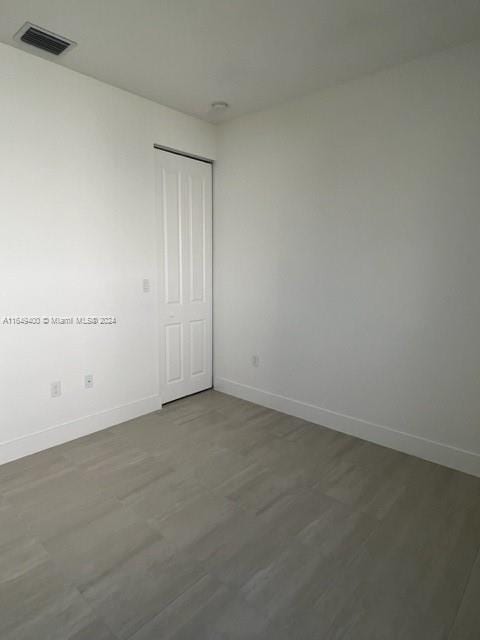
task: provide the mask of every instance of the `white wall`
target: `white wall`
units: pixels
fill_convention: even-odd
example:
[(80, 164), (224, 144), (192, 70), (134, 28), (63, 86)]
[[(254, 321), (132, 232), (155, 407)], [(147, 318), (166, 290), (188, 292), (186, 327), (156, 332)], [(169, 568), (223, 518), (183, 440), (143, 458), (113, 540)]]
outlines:
[[(480, 475), (480, 43), (476, 43), (398, 67), (276, 108), (242, 118), (220, 127), (216, 170), (215, 241), (215, 369), (218, 388), (408, 452)], [(251, 367), (251, 354), (260, 355), (260, 367)]]
[[(0, 462), (37, 450), (159, 407), (155, 307), (154, 142), (214, 158), (215, 142), (212, 126), (4, 45), (0, 45)], [(113, 327), (30, 327), (2, 325), (4, 316), (101, 314), (117, 316), (118, 324)], [(63, 396), (50, 399), (50, 382), (62, 380)], [(84, 390), (84, 374), (93, 373), (96, 385), (90, 390)], [(152, 294), (142, 293), (142, 278), (152, 279)]]
[[(229, 123), (218, 130), (219, 160), (216, 167), (215, 244), (215, 373), (218, 387), (304, 417), (480, 475), (480, 295), (480, 179), (480, 46), (477, 42)], [(154, 142), (214, 158), (215, 136), (211, 126), (12, 48), (0, 44), (0, 461), (5, 461), (159, 407), (154, 293), (142, 293), (142, 278), (149, 277), (155, 291)], [(116, 315), (116, 327), (20, 327), (1, 324), (6, 315)], [(50, 399), (50, 381), (62, 380), (63, 396)], [(85, 373), (94, 373), (95, 385), (91, 391), (82, 388)], [(251, 367), (251, 354), (260, 355), (260, 367)]]

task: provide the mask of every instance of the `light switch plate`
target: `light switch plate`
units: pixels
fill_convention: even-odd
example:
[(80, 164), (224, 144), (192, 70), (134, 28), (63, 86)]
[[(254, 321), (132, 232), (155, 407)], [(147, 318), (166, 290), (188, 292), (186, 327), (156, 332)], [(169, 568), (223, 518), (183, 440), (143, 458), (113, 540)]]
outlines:
[(51, 397), (54, 398), (61, 396), (62, 391), (61, 390), (61, 382), (59, 381), (55, 381), (51, 383)]

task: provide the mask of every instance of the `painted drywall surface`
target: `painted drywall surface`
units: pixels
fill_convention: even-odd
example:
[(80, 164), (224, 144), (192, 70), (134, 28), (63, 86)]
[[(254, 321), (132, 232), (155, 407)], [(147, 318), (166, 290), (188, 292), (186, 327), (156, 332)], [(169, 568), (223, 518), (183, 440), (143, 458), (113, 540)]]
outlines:
[[(218, 386), (233, 392), (243, 388), (247, 397), (262, 399), (262, 391), (352, 418), (362, 436), (361, 420), (422, 438), (431, 441), (480, 454), (480, 43), (473, 43), (332, 89), (271, 110), (242, 118), (220, 127), (215, 182), (215, 372)], [(251, 354), (261, 357), (258, 369), (251, 364)]]
[[(26, 438), (10, 458), (29, 449), (28, 436), (60, 424), (66, 438), (70, 422), (121, 407), (135, 406), (136, 413), (158, 407), (157, 334), (155, 315), (155, 285), (154, 142), (213, 158), (215, 142), (212, 126), (12, 48), (0, 45), (0, 444)], [(5, 316), (45, 316), (74, 316), (104, 315), (117, 317), (116, 326), (9, 326), (1, 323)], [(50, 398), (50, 382), (61, 379), (63, 391), (61, 398)], [(84, 389), (84, 375), (94, 374), (94, 389)], [(143, 278), (151, 279), (151, 292), (146, 294), (141, 290)], [(131, 414), (116, 411), (115, 420)], [(98, 417), (91, 428), (98, 428)], [(33, 449), (42, 447), (40, 439)]]

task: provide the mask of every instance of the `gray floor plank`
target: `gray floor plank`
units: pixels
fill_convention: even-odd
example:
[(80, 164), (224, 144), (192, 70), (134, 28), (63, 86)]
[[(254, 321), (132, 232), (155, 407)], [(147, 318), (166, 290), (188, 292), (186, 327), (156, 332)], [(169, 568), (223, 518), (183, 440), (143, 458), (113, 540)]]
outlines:
[(82, 523), (57, 536), (51, 538), (43, 544), (61, 573), (82, 592), (90, 588), (106, 575), (128, 561), (128, 559), (154, 544), (161, 539), (160, 535), (143, 521), (130, 509), (119, 503), (107, 502), (91, 506), (88, 516)]
[(33, 540), (24, 538), (19, 541), (13, 541), (0, 547), (0, 637), (4, 640), (37, 640), (47, 638), (51, 640), (71, 640), (81, 638), (89, 630), (96, 630), (98, 637), (108, 640), (113, 638), (104, 622), (96, 618), (77, 590), (63, 581), (43, 547)]
[(102, 618), (121, 640), (129, 638), (163, 610), (169, 604), (206, 574), (200, 563), (193, 562), (189, 556), (184, 557), (178, 553), (165, 541), (160, 540), (142, 549), (106, 574), (82, 592), (85, 598), (97, 615)]
[(477, 640), (480, 636), (480, 551), (473, 568), (456, 618), (448, 640)]
[(207, 574), (168, 606), (157, 616), (134, 635), (133, 640), (152, 640), (160, 638), (167, 640), (223, 640), (227, 638), (242, 640), (268, 638), (281, 640), (287, 638), (286, 633), (281, 627), (276, 627), (264, 616), (241, 600), (236, 593)]
[(0, 467), (0, 639), (5, 640), (130, 640), (224, 640), (242, 638), (322, 640), (468, 640), (480, 638), (480, 480), (211, 390), (171, 404), (159, 411), (32, 456)]

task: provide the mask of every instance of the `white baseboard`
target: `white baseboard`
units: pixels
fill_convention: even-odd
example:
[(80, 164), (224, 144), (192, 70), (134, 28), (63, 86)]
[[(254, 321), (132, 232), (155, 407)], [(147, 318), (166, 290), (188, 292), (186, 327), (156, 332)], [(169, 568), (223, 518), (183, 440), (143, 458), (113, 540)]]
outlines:
[(220, 377), (216, 377), (214, 383), (214, 389), (308, 421), (369, 441), (458, 470), (480, 477), (480, 454), (458, 448), (384, 426), (368, 422), (364, 420), (335, 412), (310, 404), (298, 401), (291, 398), (276, 394)]
[(2, 464), (64, 443), (143, 415), (161, 409), (161, 398), (157, 395), (152, 396), (124, 405), (103, 411), (64, 423), (8, 441), (0, 443), (0, 464)]

